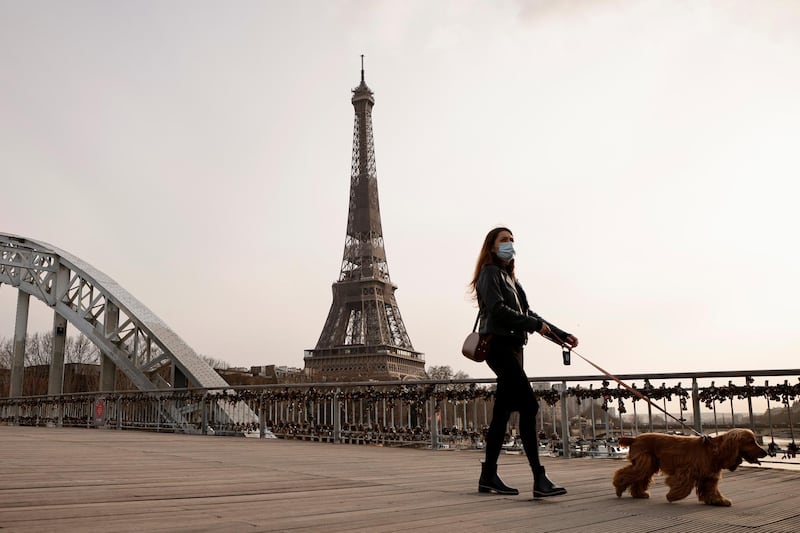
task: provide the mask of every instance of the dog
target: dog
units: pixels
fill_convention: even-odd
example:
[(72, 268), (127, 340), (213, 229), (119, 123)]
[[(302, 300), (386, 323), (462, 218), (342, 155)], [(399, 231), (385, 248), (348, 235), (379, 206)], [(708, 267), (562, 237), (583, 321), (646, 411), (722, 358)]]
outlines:
[(616, 471), (612, 481), (618, 498), (629, 488), (633, 498), (649, 498), (649, 490), (653, 477), (659, 470), (667, 476), (665, 482), (670, 489), (666, 497), (669, 502), (683, 499), (696, 489), (699, 500), (709, 505), (730, 506), (732, 502), (721, 494), (718, 487), (723, 468), (734, 472), (743, 460), (753, 464), (760, 464), (759, 459), (768, 454), (757, 442), (754, 434), (750, 429), (734, 429), (715, 437), (695, 437), (650, 433), (642, 434), (635, 438), (621, 437), (618, 444), (630, 447), (628, 457), (631, 464)]

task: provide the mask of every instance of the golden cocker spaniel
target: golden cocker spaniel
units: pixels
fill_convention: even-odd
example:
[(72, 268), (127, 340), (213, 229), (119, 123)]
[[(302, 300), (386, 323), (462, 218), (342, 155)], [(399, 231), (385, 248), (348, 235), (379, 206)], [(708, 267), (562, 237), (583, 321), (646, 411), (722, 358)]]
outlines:
[(629, 488), (632, 498), (648, 498), (653, 475), (659, 471), (666, 475), (665, 482), (670, 488), (666, 498), (671, 502), (686, 498), (694, 488), (700, 501), (709, 505), (730, 506), (732, 502), (720, 493), (718, 487), (722, 469), (735, 470), (744, 461), (755, 464), (760, 464), (759, 458), (765, 457), (768, 453), (757, 443), (754, 433), (748, 429), (734, 429), (715, 437), (695, 437), (650, 433), (642, 434), (635, 438), (621, 437), (618, 444), (630, 447), (628, 458), (631, 464), (616, 471), (613, 480), (618, 498)]

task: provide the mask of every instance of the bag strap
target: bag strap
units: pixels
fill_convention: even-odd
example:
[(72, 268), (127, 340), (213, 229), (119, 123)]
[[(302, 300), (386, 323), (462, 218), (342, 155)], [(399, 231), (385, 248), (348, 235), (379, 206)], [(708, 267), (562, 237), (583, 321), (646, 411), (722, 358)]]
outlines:
[(479, 311), (472, 331), (474, 332), (478, 329), (477, 328), (481, 314), (479, 309)]

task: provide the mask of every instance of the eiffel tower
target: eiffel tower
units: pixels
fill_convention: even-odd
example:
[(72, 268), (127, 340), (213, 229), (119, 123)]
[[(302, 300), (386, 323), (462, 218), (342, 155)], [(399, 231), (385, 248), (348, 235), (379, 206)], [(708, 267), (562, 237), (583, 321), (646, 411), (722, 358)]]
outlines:
[(395, 297), (396, 286), (390, 280), (384, 245), (379, 207), (371, 112), (374, 105), (373, 93), (364, 81), (363, 55), (361, 55), (361, 84), (354, 89), (351, 101), (355, 111), (348, 220), (341, 271), (337, 282), (332, 285), (333, 299), (327, 319), (315, 348), (304, 352), (305, 370), (313, 379), (333, 381), (352, 380), (393, 380), (425, 377), (423, 354), (414, 350), (400, 314)]

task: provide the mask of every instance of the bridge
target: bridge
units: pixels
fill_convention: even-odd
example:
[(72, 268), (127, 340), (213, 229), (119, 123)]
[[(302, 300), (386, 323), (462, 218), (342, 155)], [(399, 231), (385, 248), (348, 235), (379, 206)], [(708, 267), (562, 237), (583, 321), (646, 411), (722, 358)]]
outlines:
[[(512, 446), (499, 459), (503, 481), (522, 490), (519, 496), (486, 495), (475, 490), (483, 454), (479, 438), (491, 412), (491, 379), (402, 382), (336, 383), (228, 387), (223, 391), (184, 389), (82, 393), (35, 397), (0, 398), (0, 529), (22, 532), (55, 531), (393, 531), (523, 531), (597, 533), (627, 531), (669, 533), (700, 531), (735, 533), (795, 533), (800, 522), (800, 462), (786, 456), (788, 440), (794, 441), (800, 369), (618, 376), (629, 382), (646, 384), (637, 388), (688, 424), (684, 429), (657, 417), (645, 405), (632, 403), (633, 416), (608, 412), (619, 400), (630, 402), (629, 392), (603, 384), (604, 376), (543, 377), (531, 380), (542, 406), (538, 426), (571, 442), (577, 437), (607, 439), (623, 432), (700, 430), (711, 434), (735, 426), (753, 428), (764, 443), (779, 442), (784, 452), (762, 460), (763, 467), (745, 466), (724, 474), (720, 490), (735, 503), (730, 509), (702, 505), (692, 496), (670, 505), (662, 477), (656, 477), (650, 501), (616, 497), (610, 481), (624, 459), (571, 456), (569, 447), (542, 453), (542, 461), (552, 479), (569, 488), (566, 497), (531, 500), (531, 474), (524, 455)], [(162, 413), (182, 410), (185, 405), (199, 406), (200, 416), (193, 427), (169, 423)], [(240, 410), (259, 413), (258, 423), (248, 428), (225, 428), (226, 414)], [(766, 414), (749, 408), (752, 403), (766, 403)], [(588, 425), (572, 416), (579, 405)], [(234, 438), (218, 436), (233, 433), (260, 438)], [(647, 387), (647, 380), (665, 380), (661, 386)]]
[(0, 529), (18, 532), (261, 531), (389, 532), (440, 531), (478, 532), (503, 531), (592, 533), (655, 532), (795, 533), (800, 523), (800, 471), (745, 466), (723, 474), (720, 490), (734, 502), (730, 508), (701, 505), (694, 496), (669, 504), (663, 477), (656, 477), (649, 501), (615, 496), (611, 481), (614, 472), (624, 464), (624, 460), (541, 458), (549, 476), (569, 490), (565, 497), (531, 500), (531, 473), (523, 455), (501, 455), (500, 472), (505, 482), (520, 489), (519, 497), (477, 493), (480, 451), (427, 450), (359, 445), (329, 445), (291, 440), (212, 437), (146, 432), (0, 426), (0, 452), (3, 481), (0, 485)]
[[(53, 340), (48, 387), (49, 396), (63, 393), (64, 358), (67, 324), (73, 326), (97, 346), (101, 354), (100, 391), (114, 391), (115, 377), (118, 369), (141, 391), (171, 388), (219, 388), (228, 385), (191, 347), (149, 309), (110, 277), (85, 261), (68, 252), (46, 243), (0, 232), (0, 283), (16, 288), (18, 293), (9, 397), (21, 396), (23, 380), (25, 344), (30, 298), (36, 297), (54, 310)], [(236, 415), (236, 422), (253, 422), (255, 415), (240, 410)], [(163, 415), (180, 424), (185, 415), (174, 410)], [(169, 381), (162, 376), (168, 369)]]
[[(653, 402), (647, 405), (626, 389), (610, 385), (604, 376), (555, 376), (530, 379), (542, 407), (537, 422), (552, 445), (542, 459), (553, 479), (569, 488), (567, 496), (532, 502), (530, 471), (520, 451), (509, 445), (500, 461), (504, 481), (523, 490), (515, 497), (478, 494), (475, 486), (480, 467), (482, 430), (488, 423), (493, 399), (493, 379), (287, 384), (251, 387), (229, 387), (162, 321), (106, 275), (68, 253), (40, 242), (0, 233), (0, 283), (19, 289), (10, 398), (0, 398), (0, 527), (15, 531), (241, 531), (426, 531), (433, 529), (468, 531), (672, 532), (701, 531), (788, 533), (800, 524), (800, 466), (787, 445), (795, 445), (800, 369), (617, 375)], [(735, 426), (753, 428), (764, 445), (775, 442), (783, 451), (763, 462), (767, 468), (744, 467), (725, 475), (720, 489), (735, 503), (729, 510), (700, 505), (693, 497), (668, 505), (663, 480), (657, 480), (650, 500), (616, 499), (610, 481), (621, 461), (576, 456), (571, 445), (576, 439), (613, 441), (618, 435), (650, 431), (715, 433)], [(102, 351), (101, 390), (64, 394), (60, 382), (51, 380), (48, 396), (21, 396), (25, 330), (30, 295), (54, 309), (54, 338), (63, 343), (68, 322), (90, 338)], [(111, 378), (119, 368), (140, 390), (116, 391)], [(55, 343), (51, 376), (63, 366), (63, 344)], [(652, 405), (662, 405), (672, 418), (661, 417)], [(259, 438), (226, 438), (233, 434)]]
[[(217, 400), (210, 390), (177, 389), (141, 392), (104, 392), (0, 399), (0, 527), (15, 531), (369, 531), (520, 531), (598, 533), (627, 531), (669, 533), (700, 531), (735, 533), (794, 533), (800, 521), (800, 462), (784, 456), (797, 414), (800, 369), (650, 375), (619, 375), (627, 381), (665, 380), (661, 386), (638, 388), (689, 425), (685, 429), (656, 416), (640, 403), (629, 407), (634, 414), (609, 413), (618, 400), (632, 401), (627, 392), (602, 383), (604, 376), (545, 377), (532, 380), (542, 406), (537, 425), (572, 443), (577, 436), (600, 439), (646, 431), (680, 431), (695, 426), (709, 434), (736, 426), (754, 428), (764, 445), (775, 439), (785, 452), (764, 459), (762, 467), (745, 466), (722, 475), (721, 491), (734, 502), (730, 509), (701, 505), (694, 496), (667, 504), (664, 478), (656, 477), (650, 501), (616, 497), (610, 480), (624, 460), (587, 456), (542, 451), (542, 461), (552, 479), (569, 488), (566, 497), (531, 500), (531, 474), (523, 453), (509, 446), (499, 460), (503, 481), (522, 490), (519, 496), (482, 495), (475, 490), (482, 458), (481, 431), (491, 412), (491, 379), (405, 382), (331, 383), (229, 387)], [(259, 412), (258, 423), (237, 433), (257, 438), (232, 438), (219, 435), (235, 433), (220, 423), (220, 402), (229, 404), (225, 412), (242, 408)], [(188, 436), (186, 427), (171, 425), (158, 412), (167, 405), (178, 411), (186, 404), (201, 405), (201, 415)], [(572, 417), (579, 405), (588, 425)], [(766, 402), (766, 414), (748, 406)], [(726, 386), (707, 384), (715, 379)]]

